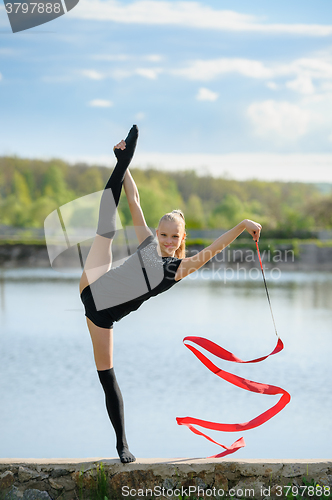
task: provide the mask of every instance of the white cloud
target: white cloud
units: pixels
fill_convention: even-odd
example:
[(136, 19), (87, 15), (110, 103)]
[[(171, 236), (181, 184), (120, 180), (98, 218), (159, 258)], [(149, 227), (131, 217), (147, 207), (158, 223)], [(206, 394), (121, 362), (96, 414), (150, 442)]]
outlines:
[(63, 83), (68, 83), (73, 81), (74, 80), (73, 76), (69, 75), (54, 75), (52, 76), (43, 76), (41, 79), (42, 82), (54, 84), (54, 83), (58, 84)]
[(228, 11), (215, 10), (198, 2), (186, 1), (139, 0), (127, 5), (116, 0), (81, 0), (79, 9), (74, 13), (74, 17), (85, 18), (99, 20), (110, 20), (115, 22), (131, 24), (134, 23), (140, 24), (161, 25), (173, 25), (225, 29), (230, 30), (235, 29), (239, 29), (239, 27), (252, 24), (255, 20), (254, 16)]
[(130, 24), (134, 23), (148, 25), (172, 25), (240, 32), (246, 31), (270, 34), (289, 34), (311, 36), (328, 36), (332, 34), (332, 26), (315, 24), (275, 24), (263, 23), (261, 19), (256, 16), (236, 12), (229, 10), (218, 10), (197, 1), (173, 1), (151, 0), (138, 0), (126, 5), (117, 0), (81, 0), (79, 7), (71, 12), (72, 17)]
[(135, 114), (134, 117), (135, 119), (139, 121), (144, 120), (146, 116), (144, 112), (139, 112)]
[(323, 91), (332, 92), (332, 82), (323, 82), (321, 86), (321, 90)]
[(313, 57), (300, 58), (287, 65), (281, 65), (278, 67), (276, 67), (276, 74), (283, 75), (292, 74), (302, 74), (309, 78), (328, 79), (332, 79), (332, 63), (331, 59), (327, 57), (324, 58), (317, 56)]
[(82, 75), (85, 76), (90, 79), (95, 80), (102, 80), (104, 77), (104, 75), (99, 72), (98, 72), (94, 70), (82, 70)]
[[(276, 63), (268, 65), (261, 61), (251, 59), (237, 58), (227, 58), (200, 60), (192, 61), (184, 68), (172, 70), (173, 74), (182, 76), (189, 79), (194, 80), (208, 81), (220, 76), (232, 73), (237, 73), (251, 78), (260, 79), (267, 79), (294, 76), (300, 79), (296, 85), (304, 87), (305, 80), (308, 88), (310, 78), (332, 80), (332, 62), (327, 59), (317, 58), (303, 58), (297, 59), (289, 63)], [(269, 82), (270, 89), (275, 83)]]
[(310, 77), (304, 75), (300, 75), (299, 77), (294, 80), (286, 82), (286, 87), (296, 91), (302, 94), (312, 94), (315, 92), (315, 88)]
[(3, 78), (1, 72), (0, 74), (0, 82), (2, 79)]
[[(119, 80), (137, 75), (150, 79), (156, 79), (160, 73), (183, 77), (190, 80), (207, 82), (227, 75), (236, 74), (259, 80), (266, 80), (265, 85), (272, 90), (291, 89), (301, 94), (308, 95), (315, 93), (315, 87), (323, 92), (332, 81), (332, 55), (327, 51), (320, 51), (308, 57), (299, 58), (289, 62), (267, 62), (253, 59), (237, 58), (200, 59), (187, 62), (186, 65), (176, 67), (172, 66), (157, 67), (153, 65), (165, 58), (159, 54), (151, 54), (139, 56), (123, 54), (114, 55), (110, 54), (101, 54), (93, 56), (94, 59), (120, 63), (115, 68), (113, 64), (111, 69), (101, 72), (91, 69), (81, 71), (81, 74), (91, 79), (98, 80), (105, 78), (113, 78)], [(141, 66), (140, 61), (146, 61), (152, 65)], [(133, 60), (130, 65), (125, 63)], [(322, 83), (326, 83), (325, 88)]]
[[(324, 106), (332, 103), (331, 97), (332, 96), (327, 93), (316, 93), (314, 94), (304, 95), (301, 100), (301, 104), (303, 105), (307, 105), (311, 106), (316, 105), (318, 106), (323, 104)], [(326, 107), (325, 110), (321, 108), (322, 115), (324, 115), (326, 110)], [(331, 101), (330, 103), (328, 102)]]
[(131, 70), (117, 68), (106, 74), (103, 76), (117, 80), (121, 80), (127, 78), (135, 76), (140, 76), (148, 79), (153, 80), (157, 79), (158, 75), (164, 71), (163, 69), (159, 68), (141, 68), (129, 69)]
[(131, 77), (131, 76), (135, 75), (135, 71), (129, 70), (131, 71), (127, 70), (118, 68), (116, 69), (115, 69), (109, 73), (110, 78), (117, 80), (121, 80), (125, 78)]
[(274, 82), (270, 81), (271, 82), (267, 82), (267, 84), (266, 84), (268, 88), (270, 88), (272, 90), (278, 90), (279, 86)]
[(163, 60), (163, 56), (158, 54), (151, 54), (143, 57), (148, 61), (153, 62), (161, 62)]
[(206, 88), (202, 87), (201, 89), (200, 87), (198, 94), (197, 93), (196, 98), (197, 100), (208, 101), (214, 101), (218, 99), (219, 95), (219, 94), (210, 90)]
[[(159, 54), (151, 54), (139, 56), (135, 55), (123, 54), (96, 54), (92, 56), (92, 59), (97, 60), (115, 62), (119, 62), (131, 60), (135, 59), (135, 60), (139, 59), (150, 62), (159, 62), (163, 60), (163, 56)], [(1, 48), (0, 50), (0, 55), (1, 53)]]
[(265, 66), (262, 62), (248, 59), (232, 58), (220, 58), (222, 59), (204, 60), (197, 60), (193, 62), (185, 68), (171, 71), (173, 74), (180, 75), (192, 80), (208, 81), (213, 79), (218, 76), (230, 73), (237, 73), (254, 78), (271, 78), (273, 75), (273, 71)]
[(96, 60), (109, 61), (125, 61), (131, 58), (129, 57), (131, 56), (124, 54), (97, 54), (92, 56), (92, 59)]
[(89, 102), (89, 106), (94, 107), (100, 107), (105, 108), (112, 107), (113, 105), (112, 101), (99, 99), (94, 99)]
[(154, 69), (150, 68), (137, 68), (135, 71), (135, 73), (139, 75), (148, 79), (156, 79), (158, 75), (161, 71), (161, 69), (159, 68)]
[(258, 135), (264, 137), (287, 140), (292, 141), (296, 140), (307, 133), (311, 117), (310, 112), (298, 106), (285, 101), (279, 102), (271, 100), (252, 103), (247, 110), (247, 114), (254, 127), (254, 132)]

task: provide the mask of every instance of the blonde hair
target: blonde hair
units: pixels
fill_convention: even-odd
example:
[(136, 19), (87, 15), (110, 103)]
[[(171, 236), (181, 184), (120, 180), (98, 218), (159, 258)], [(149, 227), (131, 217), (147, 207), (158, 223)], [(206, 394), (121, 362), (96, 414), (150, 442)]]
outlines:
[[(176, 209), (171, 212), (166, 214), (159, 219), (158, 228), (162, 221), (174, 221), (178, 222), (180, 220), (183, 225), (183, 229), (185, 233), (185, 219), (184, 215), (182, 211), (178, 209)], [(175, 252), (175, 256), (176, 258), (181, 259), (185, 258), (186, 250), (185, 242), (185, 238), (183, 238), (179, 247)]]

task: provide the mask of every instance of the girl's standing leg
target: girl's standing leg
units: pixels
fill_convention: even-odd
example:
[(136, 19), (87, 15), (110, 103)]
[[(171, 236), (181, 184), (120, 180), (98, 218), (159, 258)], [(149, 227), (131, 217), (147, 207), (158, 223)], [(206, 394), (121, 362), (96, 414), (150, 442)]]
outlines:
[(135, 461), (135, 457), (129, 450), (125, 432), (124, 415), (124, 407), (122, 395), (118, 385), (113, 366), (113, 329), (108, 329), (97, 327), (87, 318), (88, 325), (93, 345), (94, 355), (95, 361), (100, 382), (102, 385), (105, 395), (106, 406), (108, 414), (115, 431), (116, 437), (116, 448), (122, 463), (127, 463)]

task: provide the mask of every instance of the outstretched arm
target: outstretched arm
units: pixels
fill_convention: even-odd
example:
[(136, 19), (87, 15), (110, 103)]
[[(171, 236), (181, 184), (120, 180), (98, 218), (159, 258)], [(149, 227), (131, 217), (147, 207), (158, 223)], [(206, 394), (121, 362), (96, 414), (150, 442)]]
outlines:
[(222, 235), (210, 245), (195, 255), (191, 257), (183, 259), (177, 271), (175, 278), (176, 281), (185, 277), (200, 268), (213, 257), (234, 241), (245, 229), (253, 236), (254, 241), (258, 242), (262, 226), (258, 223), (252, 221), (248, 219), (245, 219), (236, 226)]
[[(132, 218), (139, 244), (143, 242), (148, 236), (153, 234), (147, 226), (142, 209), (141, 210), (140, 202), (139, 193), (135, 182), (128, 169), (127, 170), (124, 179), (123, 185), (126, 195)], [(127, 147), (125, 141), (122, 141), (113, 148), (115, 149), (119, 148), (123, 150)]]

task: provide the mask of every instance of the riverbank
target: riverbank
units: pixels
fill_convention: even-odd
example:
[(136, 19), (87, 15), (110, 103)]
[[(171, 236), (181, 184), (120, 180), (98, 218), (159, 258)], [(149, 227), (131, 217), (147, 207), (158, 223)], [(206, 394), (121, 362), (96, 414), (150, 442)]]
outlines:
[[(267, 269), (275, 268), (292, 271), (332, 271), (332, 241), (306, 240), (292, 239), (294, 240), (261, 240), (259, 246), (263, 262)], [(8, 241), (0, 243), (0, 268), (35, 267), (45, 268), (51, 267), (45, 242), (24, 243)], [(237, 241), (212, 259), (207, 265), (218, 269), (227, 267), (235, 268), (241, 265), (248, 269), (259, 266), (255, 244), (247, 241)], [(209, 240), (188, 240), (187, 255), (190, 256), (195, 254), (212, 242)], [(71, 261), (66, 260), (66, 266), (74, 268), (78, 266), (80, 261), (77, 255), (72, 254)]]
[(141, 498), (182, 499), (194, 500), (207, 498), (219, 500), (227, 497), (236, 499), (249, 498), (255, 499), (300, 498), (331, 498), (332, 482), (332, 460), (268, 460), (206, 459), (190, 459), (186, 458), (166, 459), (140, 459), (130, 464), (121, 464), (118, 459), (0, 459), (0, 498), (4, 500), (14, 500), (18, 499), (29, 500), (56, 500), (108, 500), (128, 498), (135, 499)]

